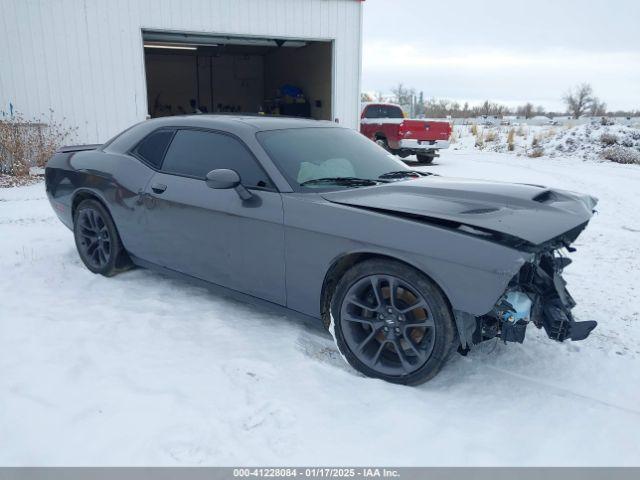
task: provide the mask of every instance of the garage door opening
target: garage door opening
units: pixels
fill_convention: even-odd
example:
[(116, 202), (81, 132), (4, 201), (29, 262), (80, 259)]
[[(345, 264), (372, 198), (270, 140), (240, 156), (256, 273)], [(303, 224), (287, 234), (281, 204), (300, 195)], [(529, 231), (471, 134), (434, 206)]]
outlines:
[(143, 31), (148, 110), (149, 116), (154, 117), (196, 113), (260, 113), (304, 117), (326, 120), (332, 120), (333, 87), (332, 83), (333, 45), (331, 41), (321, 41), (265, 39)]

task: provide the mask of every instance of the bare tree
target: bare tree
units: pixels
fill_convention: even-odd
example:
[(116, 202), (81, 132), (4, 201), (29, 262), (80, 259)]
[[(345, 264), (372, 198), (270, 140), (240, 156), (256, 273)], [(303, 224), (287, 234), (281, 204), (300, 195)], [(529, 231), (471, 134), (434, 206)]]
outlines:
[[(440, 118), (450, 116), (456, 118), (467, 118), (481, 116), (495, 116), (500, 117), (510, 113), (510, 109), (505, 105), (488, 100), (484, 101), (481, 105), (471, 106), (466, 102), (462, 105), (458, 102), (445, 99), (430, 98), (424, 102), (425, 112), (425, 116), (433, 118)], [(530, 102), (525, 105), (517, 108), (518, 115), (524, 115), (528, 118), (532, 117), (536, 111), (544, 114), (544, 107), (534, 107)]]
[(434, 118), (441, 118), (449, 116), (459, 116), (461, 112), (459, 103), (445, 99), (439, 99), (431, 98), (425, 102), (425, 115)]
[(610, 112), (608, 113), (612, 116), (617, 117), (640, 117), (640, 109), (636, 110), (618, 110)]
[(411, 106), (415, 95), (415, 89), (406, 87), (400, 82), (397, 87), (390, 89), (394, 96), (394, 102), (402, 106)]
[(592, 97), (591, 103), (589, 107), (589, 111), (592, 116), (606, 116), (606, 110), (607, 106), (605, 102), (601, 102), (597, 97)]
[(524, 116), (526, 120), (527, 119), (531, 118), (533, 115), (534, 107), (532, 103), (528, 102), (527, 103), (521, 106), (517, 107), (517, 108), (516, 112), (518, 116)]
[(490, 100), (485, 100), (482, 105), (478, 106), (472, 108), (472, 113), (476, 116), (502, 116), (508, 109), (503, 105), (489, 101)]
[(576, 120), (587, 112), (591, 105), (593, 100), (593, 91), (591, 85), (584, 83), (570, 90), (564, 95), (563, 99), (569, 112)]
[(461, 111), (460, 106), (461, 105), (457, 102), (455, 101), (450, 104), (448, 112), (448, 115), (452, 116), (456, 113), (458, 113)]
[(425, 113), (425, 108), (424, 95), (423, 91), (420, 91), (418, 97), (417, 103), (415, 109), (415, 115), (424, 115)]
[(470, 110), (468, 102), (465, 102), (461, 112), (463, 118), (468, 118), (470, 115)]
[(369, 93), (363, 92), (361, 94), (361, 102), (372, 102), (373, 100), (373, 98)]
[(485, 100), (485, 101), (480, 108), (480, 113), (483, 115), (490, 115), (491, 111), (491, 102), (490, 104), (489, 100)]

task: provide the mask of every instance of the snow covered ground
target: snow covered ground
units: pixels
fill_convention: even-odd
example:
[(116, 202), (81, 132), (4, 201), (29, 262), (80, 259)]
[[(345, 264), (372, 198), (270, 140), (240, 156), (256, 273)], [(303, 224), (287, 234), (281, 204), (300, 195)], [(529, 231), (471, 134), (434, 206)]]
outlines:
[(566, 157), (599, 161), (611, 161), (628, 164), (640, 164), (640, 125), (603, 125), (596, 123), (579, 125), (559, 125), (529, 126), (525, 125), (505, 126), (455, 125), (452, 140), (452, 149), (457, 150), (475, 150), (505, 153), (511, 151), (514, 155), (536, 157), (540, 156), (559, 157)]
[(433, 381), (414, 389), (361, 377), (343, 363), (327, 333), (294, 319), (226, 298), (202, 288), (139, 269), (108, 279), (91, 274), (77, 258), (71, 233), (58, 222), (46, 200), (42, 184), (0, 190), (0, 465), (203, 465), (294, 464), (335, 465), (640, 465), (640, 166), (558, 158), (529, 158), (512, 154), (450, 150), (428, 170), (441, 174), (543, 184), (591, 193), (600, 198), (599, 213), (580, 238), (566, 277), (577, 303), (577, 319), (596, 319), (600, 325), (585, 342), (556, 344), (531, 327), (524, 345), (490, 343), (477, 348), (467, 357), (456, 356)]

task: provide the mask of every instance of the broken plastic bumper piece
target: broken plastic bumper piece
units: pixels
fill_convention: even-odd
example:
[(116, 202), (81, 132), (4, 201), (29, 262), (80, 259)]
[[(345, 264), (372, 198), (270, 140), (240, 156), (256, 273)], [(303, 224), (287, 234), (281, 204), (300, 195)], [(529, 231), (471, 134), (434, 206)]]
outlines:
[(494, 337), (498, 337), (505, 342), (523, 342), (528, 324), (532, 323), (538, 328), (544, 328), (549, 338), (561, 342), (568, 339), (575, 341), (584, 340), (598, 324), (594, 321), (576, 321), (573, 317), (571, 310), (575, 306), (575, 302), (567, 290), (565, 281), (562, 277), (562, 271), (571, 261), (551, 251), (538, 255), (535, 261), (525, 265), (511, 283), (509, 288), (490, 313), (477, 319), (477, 326), (473, 338), (475, 344)]
[(559, 341), (563, 341), (567, 338), (576, 341), (585, 339), (598, 324), (594, 321), (586, 321), (578, 322), (573, 319), (571, 313), (567, 311), (560, 305), (550, 303), (544, 306), (544, 312), (542, 320), (542, 324), (549, 338)]

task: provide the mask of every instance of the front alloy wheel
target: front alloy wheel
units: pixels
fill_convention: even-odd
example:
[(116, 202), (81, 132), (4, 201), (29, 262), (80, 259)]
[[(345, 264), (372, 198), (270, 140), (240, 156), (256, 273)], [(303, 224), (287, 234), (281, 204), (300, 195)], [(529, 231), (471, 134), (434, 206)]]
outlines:
[(369, 275), (355, 282), (349, 289), (342, 304), (340, 316), (343, 322), (343, 332), (346, 343), (355, 356), (368, 367), (389, 375), (407, 375), (419, 369), (426, 361), (433, 350), (435, 335), (435, 323), (429, 307), (423, 296), (402, 279), (388, 275)]
[(361, 263), (347, 272), (337, 287), (332, 308), (335, 338), (339, 349), (352, 366), (366, 375), (397, 383), (418, 384), (430, 379), (439, 371), (453, 344), (454, 332), (453, 321), (444, 297), (436, 285), (421, 273), (406, 265), (396, 262), (384, 260), (374, 260)]

